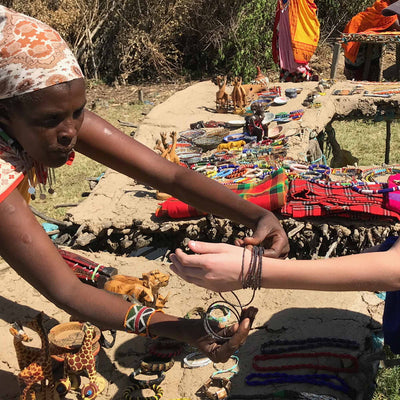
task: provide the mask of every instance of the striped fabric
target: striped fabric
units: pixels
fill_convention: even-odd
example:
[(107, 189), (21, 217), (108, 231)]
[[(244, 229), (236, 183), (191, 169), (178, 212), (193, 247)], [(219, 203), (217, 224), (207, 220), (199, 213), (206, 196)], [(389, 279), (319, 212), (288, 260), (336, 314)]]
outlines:
[[(284, 169), (280, 168), (272, 173), (272, 174), (259, 184), (240, 184), (228, 186), (230, 189), (246, 200), (261, 207), (272, 211), (280, 208), (285, 204), (289, 186), (287, 177)], [(198, 210), (175, 198), (171, 198), (161, 203), (155, 213), (157, 217), (167, 217), (175, 219), (202, 216), (207, 214)]]
[[(301, 179), (296, 179), (291, 182), (286, 205), (281, 210), (282, 214), (296, 218), (327, 216), (336, 216), (357, 219), (371, 219), (372, 215), (378, 218), (386, 217), (400, 220), (400, 214), (396, 212), (384, 208), (385, 198), (383, 194), (364, 195), (353, 190), (348, 186), (343, 186), (332, 184), (325, 184), (315, 183)], [(368, 185), (369, 189), (377, 190), (383, 188), (383, 184)]]

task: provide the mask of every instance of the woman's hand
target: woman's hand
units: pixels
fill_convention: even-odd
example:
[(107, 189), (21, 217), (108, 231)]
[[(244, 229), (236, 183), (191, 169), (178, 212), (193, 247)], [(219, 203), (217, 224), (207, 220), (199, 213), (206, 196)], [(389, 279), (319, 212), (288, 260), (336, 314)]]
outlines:
[(239, 246), (258, 245), (263, 245), (265, 249), (264, 252), (264, 256), (272, 258), (286, 258), (290, 249), (287, 236), (278, 219), (271, 213), (267, 213), (259, 220), (252, 236), (241, 239), (236, 239), (235, 244)]
[[(221, 292), (242, 289), (241, 276), (242, 259), (244, 249), (241, 247), (220, 243), (211, 243), (196, 241), (189, 241), (188, 246), (195, 254), (188, 255), (179, 248), (169, 257), (172, 263), (171, 267), (172, 271), (188, 282), (192, 283), (210, 290)], [(251, 256), (250, 251), (245, 250), (245, 254), (244, 265), (246, 274)]]
[(192, 325), (188, 332), (189, 337), (185, 338), (186, 342), (196, 347), (214, 362), (226, 362), (235, 351), (242, 345), (243, 345), (249, 333), (250, 329), (258, 310), (258, 309), (251, 307), (243, 310), (241, 317), (241, 323), (218, 329), (218, 323), (214, 328), (219, 336), (230, 337), (230, 339), (225, 341), (220, 342), (213, 338), (204, 331), (203, 320), (187, 320)]

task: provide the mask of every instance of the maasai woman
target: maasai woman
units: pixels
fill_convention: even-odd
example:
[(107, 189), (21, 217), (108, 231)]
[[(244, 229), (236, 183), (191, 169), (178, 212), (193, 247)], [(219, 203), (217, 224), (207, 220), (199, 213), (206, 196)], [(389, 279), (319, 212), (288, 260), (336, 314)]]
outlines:
[(277, 219), (272, 213), (242, 199), (224, 186), (188, 169), (166, 160), (86, 109), (85, 81), (77, 61), (66, 44), (55, 30), (35, 19), (0, 6), (0, 250), (0, 254), (12, 268), (48, 299), (68, 313), (83, 321), (88, 321), (104, 329), (114, 329), (152, 336), (159, 335), (191, 343), (215, 360), (226, 360), (245, 340), (250, 328), (249, 316), (254, 318), (254, 310), (248, 310), (242, 323), (220, 331), (222, 335), (234, 335), (222, 344), (206, 333), (201, 320), (187, 320), (158, 312), (151, 308), (125, 301), (120, 297), (81, 282), (71, 270), (31, 211), (26, 200), (35, 190), (36, 182), (48, 186), (49, 169), (61, 166), (69, 160), (74, 149), (117, 171), (176, 196), (198, 208), (233, 219), (254, 229), (254, 235), (243, 240), (241, 244), (260, 243), (268, 236), (274, 242), (272, 251), (277, 256), (288, 251), (287, 238)]
[(280, 80), (296, 82), (301, 81), (306, 81), (319, 78), (313, 77), (313, 73), (308, 64), (316, 49), (319, 40), (320, 26), (317, 16), (317, 8), (313, 0), (278, 0), (275, 17), (273, 37), (272, 40), (272, 50), (274, 62), (280, 66)]

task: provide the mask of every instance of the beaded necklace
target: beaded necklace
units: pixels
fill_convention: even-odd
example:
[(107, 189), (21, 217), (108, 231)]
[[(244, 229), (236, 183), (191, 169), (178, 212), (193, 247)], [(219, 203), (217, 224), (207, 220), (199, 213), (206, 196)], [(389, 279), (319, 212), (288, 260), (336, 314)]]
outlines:
[(347, 394), (351, 393), (353, 391), (346, 382), (345, 380), (338, 376), (329, 374), (315, 374), (293, 375), (282, 373), (252, 373), (247, 375), (245, 379), (246, 384), (250, 386), (256, 386), (273, 385), (283, 383), (307, 383), (319, 386), (326, 386), (334, 390), (340, 391)]
[[(348, 349), (355, 350), (359, 349), (360, 345), (356, 341), (338, 338), (319, 337), (315, 337), (302, 340), (273, 340), (266, 342), (261, 345), (261, 354), (278, 354), (282, 353), (315, 348), (320, 347), (327, 347), (344, 348)], [(286, 347), (270, 348), (273, 346), (288, 346)]]
[[(341, 354), (326, 352), (317, 352), (313, 353), (297, 353), (275, 354), (263, 354), (254, 356), (253, 361), (253, 368), (258, 371), (278, 371), (282, 370), (305, 369), (325, 370), (332, 372), (356, 372), (358, 369), (358, 360), (355, 356), (348, 354)], [(282, 359), (293, 358), (315, 358), (320, 357), (334, 358), (342, 360), (346, 359), (352, 362), (349, 367), (334, 367), (329, 365), (311, 364), (297, 364), (273, 366), (262, 366), (258, 365), (258, 361)]]

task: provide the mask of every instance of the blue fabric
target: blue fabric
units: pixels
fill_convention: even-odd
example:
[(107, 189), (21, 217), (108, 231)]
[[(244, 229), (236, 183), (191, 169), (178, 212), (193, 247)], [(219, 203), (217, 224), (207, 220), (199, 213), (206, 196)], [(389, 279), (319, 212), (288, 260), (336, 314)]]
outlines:
[[(389, 346), (392, 352), (396, 354), (400, 354), (400, 290), (395, 291), (390, 291), (386, 292), (386, 297), (383, 318), (383, 323), (384, 343)], [(388, 238), (383, 242), (379, 248), (379, 251), (385, 251), (389, 250), (399, 237), (392, 236)]]

